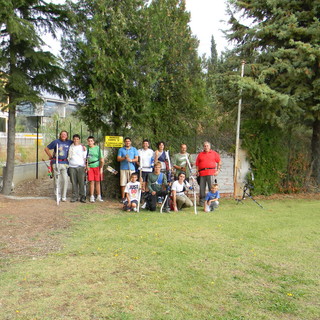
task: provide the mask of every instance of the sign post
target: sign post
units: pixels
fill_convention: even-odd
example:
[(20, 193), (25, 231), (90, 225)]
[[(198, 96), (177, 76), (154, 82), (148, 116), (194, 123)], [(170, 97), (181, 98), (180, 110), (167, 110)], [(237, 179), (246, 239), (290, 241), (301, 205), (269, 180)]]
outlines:
[(115, 147), (119, 148), (123, 147), (123, 136), (105, 136), (105, 147)]

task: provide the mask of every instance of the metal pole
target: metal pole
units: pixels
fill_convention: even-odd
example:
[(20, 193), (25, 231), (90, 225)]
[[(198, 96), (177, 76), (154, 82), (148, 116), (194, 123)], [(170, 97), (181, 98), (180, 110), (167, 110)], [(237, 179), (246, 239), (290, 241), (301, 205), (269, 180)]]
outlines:
[(39, 175), (39, 163), (38, 165), (39, 161), (39, 116), (36, 117), (37, 125), (37, 132), (36, 145), (37, 143), (36, 148), (36, 179), (38, 179)]
[[(241, 113), (242, 97), (242, 87), (240, 90), (240, 97), (238, 103), (238, 109), (237, 122), (236, 141), (235, 157), (234, 170), (234, 195), (236, 198), (237, 192), (238, 179), (239, 167), (239, 158), (240, 132)], [(245, 62), (243, 59), (241, 67), (241, 78), (243, 78), (244, 74), (244, 70)]]
[(57, 119), (56, 124), (56, 139), (60, 138), (59, 137), (59, 122)]

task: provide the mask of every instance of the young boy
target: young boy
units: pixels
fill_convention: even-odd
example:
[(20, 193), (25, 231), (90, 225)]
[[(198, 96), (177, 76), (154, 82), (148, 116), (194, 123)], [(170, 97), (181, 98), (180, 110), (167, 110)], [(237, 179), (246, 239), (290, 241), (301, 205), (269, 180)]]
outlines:
[(215, 208), (218, 208), (219, 204), (220, 195), (218, 189), (218, 184), (213, 184), (211, 187), (211, 191), (208, 192), (205, 199), (204, 207), (204, 211), (207, 212), (214, 211)]
[(125, 191), (126, 200), (124, 202), (124, 210), (129, 211), (137, 211), (138, 200), (139, 201), (140, 201), (139, 196), (140, 183), (141, 182), (137, 181), (138, 177), (137, 173), (132, 173), (130, 177), (130, 181), (126, 184)]
[(85, 181), (85, 177), (86, 171), (85, 173), (86, 159), (86, 149), (81, 143), (80, 136), (77, 134), (73, 134), (73, 144), (69, 147), (68, 158), (69, 164), (70, 180), (72, 184), (72, 195), (71, 202), (77, 202), (80, 198), (80, 202), (84, 203), (86, 202)]
[(166, 174), (161, 172), (161, 164), (160, 162), (156, 162), (154, 166), (154, 171), (153, 173), (149, 173), (148, 178), (148, 187), (150, 194), (150, 195), (147, 201), (147, 206), (151, 212), (156, 210), (157, 200), (158, 197), (165, 197), (167, 194), (166, 187), (167, 189), (167, 179)]
[(87, 149), (87, 167), (89, 186), (90, 202), (95, 202), (94, 191), (96, 191), (97, 196), (96, 201), (103, 202), (101, 195), (101, 190), (100, 183), (103, 178), (103, 172), (104, 160), (102, 152), (99, 146), (95, 146), (95, 139), (93, 136), (89, 136), (87, 140), (88, 144)]

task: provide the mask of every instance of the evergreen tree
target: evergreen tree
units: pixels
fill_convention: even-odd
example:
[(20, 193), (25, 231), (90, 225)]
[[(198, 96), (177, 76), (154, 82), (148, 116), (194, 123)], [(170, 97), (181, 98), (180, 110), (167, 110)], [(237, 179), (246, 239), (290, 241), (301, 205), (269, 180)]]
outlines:
[(49, 52), (43, 50), (41, 47), (44, 44), (40, 37), (44, 33), (49, 32), (55, 36), (56, 28), (61, 28), (66, 25), (67, 20), (67, 13), (62, 5), (57, 5), (39, 0), (23, 0), (17, 1), (11, 0), (1, 1), (0, 11), (1, 15), (0, 27), (1, 31), (0, 58), (1, 83), (0, 88), (1, 101), (9, 103), (5, 107), (9, 113), (7, 147), (7, 157), (3, 188), (2, 192), (8, 195), (11, 191), (14, 169), (15, 141), (16, 106), (23, 103), (36, 103), (41, 102), (40, 95), (41, 90), (60, 95), (65, 95), (64, 83), (63, 79), (64, 73), (55, 56)]
[(74, 97), (81, 99), (79, 112), (86, 123), (92, 128), (99, 128), (107, 133), (122, 134), (128, 131), (151, 138), (164, 139), (184, 135), (197, 128), (197, 120), (204, 114), (198, 111), (204, 106), (204, 87), (201, 69), (201, 61), (197, 54), (197, 41), (192, 35), (188, 23), (190, 17), (186, 10), (184, 1), (174, 0), (154, 0), (147, 6), (141, 0), (104, 0), (100, 1), (94, 0), (84, 1), (72, 6), (78, 18), (74, 28), (66, 37), (63, 44), (65, 58), (70, 75), (70, 80)]
[(151, 70), (150, 76), (151, 80), (151, 96), (149, 112), (146, 115), (146, 121), (151, 129), (154, 138), (165, 140), (172, 140), (173, 137), (180, 137), (195, 133), (198, 128), (199, 122), (205, 115), (207, 117), (205, 99), (205, 85), (201, 68), (201, 60), (197, 54), (198, 41), (193, 37), (189, 26), (190, 14), (186, 12), (185, 1), (175, 0), (153, 0), (148, 9), (148, 27), (146, 35), (147, 39), (147, 43), (146, 47), (150, 56)]
[(89, 126), (91, 130), (101, 129), (106, 133), (118, 134), (135, 122), (144, 105), (147, 78), (143, 69), (142, 54), (140, 47), (141, 35), (142, 30), (141, 25), (144, 2), (139, 0), (129, 0), (119, 1), (115, 0), (89, 1), (83, 0), (75, 4), (71, 3), (72, 9), (77, 17), (76, 22), (63, 41), (63, 54), (67, 67), (70, 72), (69, 77), (73, 95), (79, 102), (79, 111), (82, 118)]
[(212, 34), (211, 41), (211, 54), (208, 61), (208, 73), (214, 74), (213, 73), (216, 71), (218, 63), (218, 54), (216, 46), (216, 43), (214, 39), (214, 37)]
[[(250, 72), (250, 77), (246, 77), (242, 82), (244, 93), (251, 97), (255, 104), (255, 116), (259, 118), (264, 122), (279, 126), (286, 127), (290, 124), (303, 122), (311, 127), (313, 131), (311, 146), (311, 152), (312, 156), (311, 163), (313, 175), (319, 185), (320, 183), (320, 82), (319, 76), (320, 54), (320, 40), (319, 36), (320, 26), (320, 19), (319, 1), (303, 0), (280, 1), (252, 0), (241, 1), (235, 0), (229, 0), (234, 12), (230, 12), (230, 22), (231, 26), (229, 38), (237, 43), (237, 51), (243, 58), (249, 62), (247, 68)], [(240, 12), (243, 17), (249, 19), (251, 23), (249, 26), (243, 24), (234, 16), (235, 12)]]

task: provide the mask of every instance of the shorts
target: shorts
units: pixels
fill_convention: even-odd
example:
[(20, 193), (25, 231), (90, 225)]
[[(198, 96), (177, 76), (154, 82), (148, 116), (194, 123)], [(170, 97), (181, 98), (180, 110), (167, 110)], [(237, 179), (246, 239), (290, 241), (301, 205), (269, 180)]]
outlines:
[[(130, 206), (129, 208), (128, 203), (128, 202), (129, 201), (125, 200), (123, 208), (123, 210), (127, 211), (127, 210), (131, 208)], [(131, 207), (134, 202), (135, 205), (136, 203), (136, 208), (138, 205), (138, 200), (132, 200), (131, 203)]]
[(94, 168), (89, 168), (88, 173), (88, 181), (102, 181), (103, 179), (103, 175), (100, 175), (100, 167), (96, 167)]
[(135, 172), (136, 171), (130, 170), (120, 170), (120, 185), (121, 187), (125, 187), (126, 185), (130, 180), (130, 178), (131, 174)]

